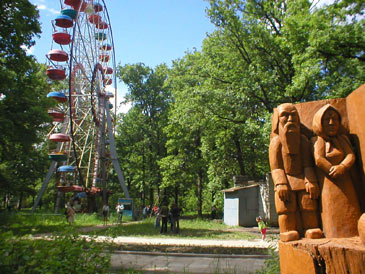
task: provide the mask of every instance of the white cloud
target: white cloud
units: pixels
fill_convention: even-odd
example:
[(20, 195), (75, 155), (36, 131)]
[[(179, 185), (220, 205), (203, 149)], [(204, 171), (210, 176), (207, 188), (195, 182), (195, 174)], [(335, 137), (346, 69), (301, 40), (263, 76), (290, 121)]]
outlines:
[(126, 102), (128, 103), (120, 103), (117, 110), (117, 113), (127, 113), (130, 109), (132, 106), (131, 102)]
[(125, 96), (128, 92), (128, 87), (122, 82), (118, 81), (118, 96), (117, 101), (118, 99), (117, 105), (118, 103), (117, 109), (117, 113), (127, 113), (130, 109), (132, 106), (131, 102), (123, 103), (124, 99), (125, 101)]
[[(131, 107), (132, 106), (130, 102), (124, 103), (123, 104), (124, 98), (124, 96), (123, 96), (119, 93), (123, 93), (123, 91), (121, 92), (118, 90), (117, 101), (117, 114), (122, 113), (127, 113)], [(110, 92), (114, 94), (115, 96), (115, 90), (114, 86), (111, 85), (107, 85), (105, 89), (106, 92)], [(114, 99), (110, 99), (110, 102), (114, 104)], [(121, 88), (123, 89), (123, 87)]]
[(40, 10), (44, 10), (53, 14), (60, 14), (60, 11), (52, 8), (48, 8), (46, 5), (42, 4), (37, 4), (37, 8)]
[(32, 47), (28, 48), (27, 46), (23, 45), (20, 47), (27, 52), (25, 53), (28, 55), (32, 55), (34, 51), (34, 47)]
[(40, 10), (46, 10), (47, 9), (46, 5), (42, 4), (37, 4), (37, 8)]

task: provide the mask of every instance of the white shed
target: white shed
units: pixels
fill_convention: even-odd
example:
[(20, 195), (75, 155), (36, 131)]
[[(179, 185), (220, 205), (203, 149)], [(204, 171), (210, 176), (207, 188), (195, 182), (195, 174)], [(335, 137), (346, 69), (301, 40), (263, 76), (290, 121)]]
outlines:
[(231, 188), (224, 190), (224, 223), (233, 226), (245, 226), (249, 227), (256, 226), (256, 217), (259, 216), (263, 217), (270, 225), (277, 226), (278, 222), (274, 201), (274, 191), (271, 176), (268, 175), (266, 181), (258, 181), (260, 182), (251, 181), (237, 182), (237, 178), (234, 178), (235, 186)]

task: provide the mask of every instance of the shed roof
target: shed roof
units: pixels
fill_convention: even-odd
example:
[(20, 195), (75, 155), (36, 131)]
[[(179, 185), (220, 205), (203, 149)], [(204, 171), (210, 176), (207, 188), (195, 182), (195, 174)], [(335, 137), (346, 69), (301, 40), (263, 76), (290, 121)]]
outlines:
[(259, 186), (259, 184), (257, 183), (254, 184), (245, 186), (237, 186), (227, 189), (221, 191), (223, 192), (234, 192), (244, 189), (255, 187)]

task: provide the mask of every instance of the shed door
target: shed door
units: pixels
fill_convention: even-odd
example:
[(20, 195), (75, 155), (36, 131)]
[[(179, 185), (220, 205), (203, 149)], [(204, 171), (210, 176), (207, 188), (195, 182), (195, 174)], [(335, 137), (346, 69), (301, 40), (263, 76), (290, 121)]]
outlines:
[(224, 222), (226, 225), (237, 226), (239, 225), (238, 211), (239, 203), (239, 199), (237, 198), (229, 198), (225, 197), (224, 202)]

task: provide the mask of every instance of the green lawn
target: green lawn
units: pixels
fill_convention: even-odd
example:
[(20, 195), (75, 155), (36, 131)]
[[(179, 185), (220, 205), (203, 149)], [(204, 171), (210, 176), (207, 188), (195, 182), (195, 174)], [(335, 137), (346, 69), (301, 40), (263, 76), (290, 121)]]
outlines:
[(206, 219), (180, 219), (180, 234), (174, 234), (170, 233), (170, 227), (168, 226), (167, 234), (160, 234), (159, 228), (154, 228), (154, 218), (148, 218), (138, 222), (122, 223), (124, 224), (93, 231), (90, 235), (103, 235), (115, 237), (118, 236), (152, 237), (184, 238), (211, 239), (252, 239), (261, 237), (257, 234), (249, 233), (228, 229), (231, 228), (223, 224)]
[(8, 213), (4, 212), (0, 214), (1, 223), (0, 232), (12, 231), (14, 236), (18, 236), (31, 235), (43, 233), (57, 233), (67, 231), (78, 232), (82, 232), (82, 234), (110, 236), (114, 237), (119, 236), (152, 237), (192, 238), (209, 239), (251, 239), (260, 237), (258, 234), (248, 233), (232, 229), (224, 224), (207, 219), (180, 219), (180, 234), (175, 234), (170, 233), (170, 226), (167, 234), (160, 234), (158, 229), (154, 227), (154, 218), (148, 218), (138, 222), (132, 221), (130, 217), (123, 216), (123, 225), (117, 225), (116, 214), (111, 214), (107, 227), (103, 227), (103, 220), (100, 214), (77, 214), (74, 225), (68, 224), (64, 215), (46, 214), (32, 214), (28, 212)]
[[(160, 234), (158, 229), (154, 227), (154, 218), (148, 218), (137, 222), (127, 218), (123, 218), (123, 225), (116, 224), (116, 214), (112, 215), (107, 226), (103, 227), (103, 218), (98, 214), (77, 214), (75, 223), (71, 226), (67, 223), (64, 215), (46, 214), (33, 214), (24, 211), (15, 213), (0, 212), (0, 273), (105, 273), (109, 273), (110, 261), (110, 255), (115, 249), (126, 248), (126, 246), (113, 246), (107, 241), (102, 243), (94, 241), (88, 241), (80, 236), (80, 234), (88, 234), (92, 236), (104, 235), (114, 237), (119, 236), (152, 237), (188, 238), (203, 239), (247, 239), (260, 238), (259, 233), (246, 233), (237, 228), (229, 227), (221, 223), (207, 219), (180, 219), (180, 234)], [(224, 253), (241, 254), (242, 249), (227, 251), (217, 248), (209, 251), (211, 253)], [(28, 235), (34, 235), (41, 233), (49, 233), (51, 241), (43, 239), (36, 240)], [(144, 248), (149, 251), (162, 251), (151, 245)], [(276, 257), (272, 259), (274, 266), (278, 269), (279, 261), (275, 252)], [(143, 273), (132, 270), (122, 270), (117, 273)], [(198, 247), (192, 247), (185, 252), (200, 252)], [(134, 250), (132, 246), (128, 246), (128, 250)], [(142, 247), (137, 246), (138, 250)]]

